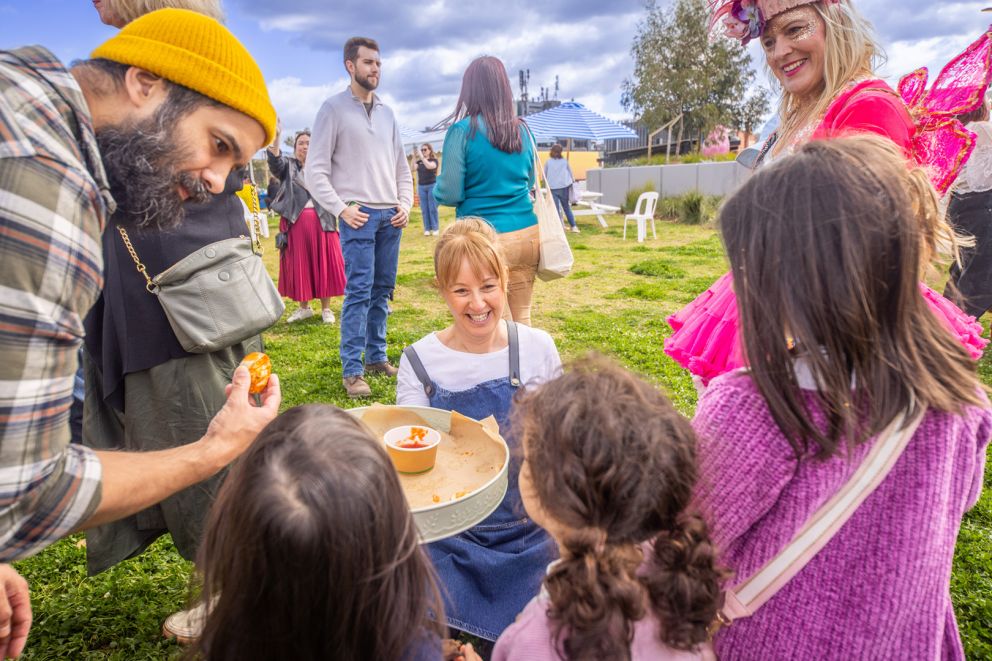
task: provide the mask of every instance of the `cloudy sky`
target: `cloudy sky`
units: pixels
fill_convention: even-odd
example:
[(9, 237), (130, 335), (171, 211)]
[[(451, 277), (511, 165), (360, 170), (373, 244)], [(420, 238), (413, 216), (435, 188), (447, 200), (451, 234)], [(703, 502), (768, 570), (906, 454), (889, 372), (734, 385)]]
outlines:
[[(436, 123), (452, 111), (463, 70), (474, 57), (489, 53), (505, 61), (516, 94), (518, 69), (529, 69), (532, 96), (543, 86), (553, 88), (556, 75), (560, 82), (560, 99), (575, 99), (617, 120), (626, 116), (620, 104), (620, 83), (633, 71), (629, 45), (645, 12), (643, 0), (422, 0), (415, 2), (379, 0), (225, 0), (228, 25), (259, 61), (285, 130), (309, 126), (323, 98), (346, 87), (347, 78), (341, 62), (341, 48), (347, 37), (359, 34), (379, 40), (384, 64), (380, 94), (396, 110), (402, 124), (417, 130)], [(882, 74), (891, 81), (920, 66), (930, 66), (932, 74), (976, 37), (992, 20), (992, 14), (979, 13), (991, 0), (972, 2), (909, 0), (855, 0), (860, 10), (874, 23), (889, 57)], [(86, 57), (89, 51), (115, 32), (100, 23), (90, 1), (83, 0), (0, 0), (0, 48), (33, 43), (45, 45), (65, 61)], [(760, 63), (760, 49), (752, 43), (752, 57)]]

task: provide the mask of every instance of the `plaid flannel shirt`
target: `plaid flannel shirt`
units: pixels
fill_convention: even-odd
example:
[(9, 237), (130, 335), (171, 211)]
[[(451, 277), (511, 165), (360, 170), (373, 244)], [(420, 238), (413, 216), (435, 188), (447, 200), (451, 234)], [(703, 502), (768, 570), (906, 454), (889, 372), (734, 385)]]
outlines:
[(82, 320), (103, 289), (101, 233), (113, 206), (87, 106), (76, 80), (51, 53), (37, 46), (0, 52), (0, 562), (29, 556), (74, 530), (93, 513), (101, 497), (101, 464), (92, 449), (70, 444), (69, 415), (78, 350), (84, 334)]

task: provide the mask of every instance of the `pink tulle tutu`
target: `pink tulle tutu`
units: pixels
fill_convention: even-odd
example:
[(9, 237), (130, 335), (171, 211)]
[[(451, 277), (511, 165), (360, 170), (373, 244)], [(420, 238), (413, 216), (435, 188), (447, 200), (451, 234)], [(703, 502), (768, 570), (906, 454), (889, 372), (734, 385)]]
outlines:
[[(674, 332), (664, 343), (664, 352), (706, 383), (716, 376), (747, 365), (738, 330), (738, 314), (731, 273), (728, 272), (684, 308), (666, 319)], [(976, 360), (980, 358), (988, 340), (982, 338), (982, 327), (976, 319), (966, 314), (950, 301), (921, 282), (919, 288), (930, 308)]]

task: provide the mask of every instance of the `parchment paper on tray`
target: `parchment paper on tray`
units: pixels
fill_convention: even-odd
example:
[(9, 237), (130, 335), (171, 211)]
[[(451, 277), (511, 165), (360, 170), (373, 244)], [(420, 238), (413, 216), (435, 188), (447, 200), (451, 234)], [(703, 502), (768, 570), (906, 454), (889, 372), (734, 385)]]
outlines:
[[(426, 473), (417, 475), (398, 474), (411, 509), (415, 510), (459, 499), (482, 487), (500, 472), (506, 459), (505, 446), (499, 438), (498, 425), (492, 416), (479, 422), (452, 411), (450, 429), (446, 431), (439, 429), (441, 436), (435, 467)], [(398, 407), (374, 404), (362, 413), (362, 421), (380, 441), (387, 430), (402, 425), (417, 425), (433, 427), (415, 412)]]

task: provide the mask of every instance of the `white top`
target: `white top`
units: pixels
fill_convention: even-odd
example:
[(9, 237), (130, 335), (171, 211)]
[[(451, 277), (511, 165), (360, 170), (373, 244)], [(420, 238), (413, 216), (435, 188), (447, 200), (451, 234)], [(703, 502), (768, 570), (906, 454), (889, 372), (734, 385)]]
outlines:
[(398, 206), (409, 211), (413, 200), (413, 183), (398, 125), (391, 110), (374, 94), (371, 115), (367, 112), (363, 103), (349, 89), (328, 98), (321, 107), (315, 119), (304, 171), (307, 190), (320, 206), (338, 217), (350, 201), (380, 209)]
[[(479, 354), (456, 351), (445, 346), (438, 338), (436, 333), (431, 333), (412, 344), (429, 376), (439, 388), (455, 392), (466, 390), (484, 382), (509, 376), (509, 347), (491, 353)], [(531, 387), (555, 378), (562, 373), (561, 361), (553, 339), (544, 331), (517, 323), (519, 346), (521, 379), (525, 387)], [(429, 399), (405, 355), (401, 356), (397, 380), (396, 404), (401, 405), (429, 406)]]
[(963, 194), (984, 191), (992, 189), (992, 121), (970, 122), (966, 127), (977, 135), (976, 145), (969, 159), (962, 168), (955, 182), (954, 192)]

